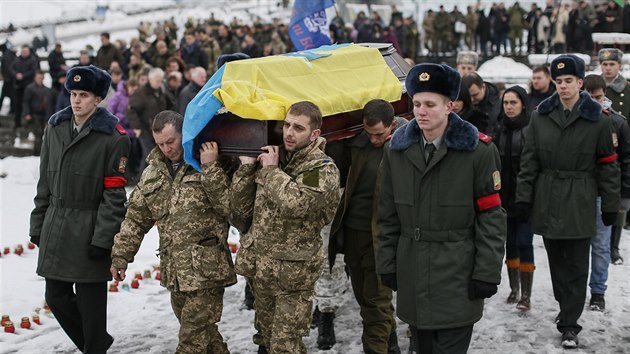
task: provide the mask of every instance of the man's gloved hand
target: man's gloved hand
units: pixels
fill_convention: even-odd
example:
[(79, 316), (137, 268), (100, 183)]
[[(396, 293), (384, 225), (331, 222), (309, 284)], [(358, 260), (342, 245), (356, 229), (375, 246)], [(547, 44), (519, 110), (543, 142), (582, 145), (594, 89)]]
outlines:
[(31, 235), (30, 238), (30, 242), (34, 244), (39, 247), (40, 237), (40, 236)]
[(520, 221), (524, 222), (528, 221), (531, 215), (532, 206), (530, 203), (522, 202), (517, 202), (514, 209), (513, 213), (514, 217)]
[(387, 274), (382, 274), (380, 275), (381, 279), (381, 283), (394, 291), (397, 291), (397, 282), (396, 273), (389, 273)]
[(602, 212), (602, 221), (605, 226), (609, 226), (614, 224), (616, 222), (617, 218), (618, 212)]
[(472, 279), (469, 284), (468, 291), (468, 295), (470, 300), (489, 298), (490, 297), (497, 293), (497, 285), (483, 281)]
[(89, 258), (93, 260), (98, 260), (108, 258), (111, 256), (111, 251), (112, 250), (106, 249), (92, 245), (91, 244), (88, 250), (88, 258)]

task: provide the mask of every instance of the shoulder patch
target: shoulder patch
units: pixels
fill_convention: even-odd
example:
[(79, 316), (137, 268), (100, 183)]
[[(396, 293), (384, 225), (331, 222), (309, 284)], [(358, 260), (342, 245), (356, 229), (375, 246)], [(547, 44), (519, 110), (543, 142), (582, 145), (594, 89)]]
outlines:
[(315, 188), (319, 187), (319, 176), (320, 172), (319, 169), (316, 169), (305, 172), (303, 175), (303, 178), (302, 178), (304, 185), (311, 187), (315, 187)]
[(491, 142), (493, 138), (492, 137), (481, 132), (479, 132), (479, 140), (483, 141), (483, 142), (487, 143)]
[(120, 135), (127, 135), (126, 131), (122, 125), (118, 123), (118, 124), (115, 125), (115, 129), (117, 130)]

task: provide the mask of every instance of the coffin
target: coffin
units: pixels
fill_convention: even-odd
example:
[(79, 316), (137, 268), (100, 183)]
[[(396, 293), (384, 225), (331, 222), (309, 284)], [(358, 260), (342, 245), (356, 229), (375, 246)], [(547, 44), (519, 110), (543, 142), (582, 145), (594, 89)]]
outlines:
[[(233, 113), (224, 110), (218, 112), (196, 137), (193, 144), (193, 155), (197, 159), (200, 146), (205, 141), (216, 141), (219, 145), (222, 155), (241, 155), (256, 156), (261, 153), (260, 147), (267, 145), (282, 145), (282, 121), (276, 120), (266, 120), (244, 119)], [(396, 51), (391, 44), (373, 43), (360, 44), (366, 47), (378, 49), (386, 63), (399, 81), (402, 88), (402, 95), (398, 101), (392, 102), (396, 115), (408, 119), (412, 117), (412, 104), (404, 88), (404, 81), (411, 67)], [(329, 115), (323, 115), (322, 136), (329, 141), (336, 141), (354, 136), (361, 132), (362, 128), (361, 109), (357, 110)]]

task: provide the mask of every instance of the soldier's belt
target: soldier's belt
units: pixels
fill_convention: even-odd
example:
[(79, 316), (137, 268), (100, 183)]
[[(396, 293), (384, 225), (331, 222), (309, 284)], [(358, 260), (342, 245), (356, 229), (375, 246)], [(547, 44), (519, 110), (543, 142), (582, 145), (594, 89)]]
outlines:
[(416, 241), (435, 242), (456, 242), (471, 238), (474, 236), (474, 232), (472, 228), (448, 230), (422, 230), (419, 228), (404, 228), (401, 237), (412, 239)]
[(554, 177), (560, 179), (587, 179), (594, 178), (595, 176), (594, 172), (588, 171), (570, 171), (550, 169), (543, 169), (541, 173), (543, 175)]
[(85, 210), (94, 210), (98, 209), (101, 200), (91, 201), (77, 201), (69, 200), (59, 197), (51, 196), (49, 200), (51, 205), (60, 208), (78, 209)]

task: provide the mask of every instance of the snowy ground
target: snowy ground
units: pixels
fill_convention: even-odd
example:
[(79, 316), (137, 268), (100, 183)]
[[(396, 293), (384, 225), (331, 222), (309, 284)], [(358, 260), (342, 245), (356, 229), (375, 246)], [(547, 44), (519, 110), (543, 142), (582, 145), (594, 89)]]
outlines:
[[(546, 256), (540, 237), (535, 237), (535, 247), (537, 268), (534, 281), (533, 308), (525, 317), (504, 301), (509, 291), (506, 272), (497, 295), (488, 300), (484, 317), (475, 327), (469, 353), (563, 353), (553, 321), (557, 311), (557, 305), (553, 298)], [(111, 353), (172, 353), (176, 347), (178, 324), (171, 310), (168, 292), (153, 279), (141, 281), (140, 289), (109, 294), (108, 329), (115, 338)], [(570, 353), (630, 353), (630, 261), (623, 265), (610, 267), (609, 289), (606, 297), (608, 310), (604, 313), (585, 310), (581, 320), (584, 329), (580, 336), (581, 342), (580, 348)], [(0, 180), (0, 248), (10, 247), (12, 252), (17, 244), (27, 245), (29, 216), (38, 176), (37, 157), (17, 158), (10, 157), (0, 161), (0, 172), (7, 172), (7, 177)], [(30, 316), (36, 308), (43, 306), (44, 281), (35, 274), (37, 250), (26, 250), (20, 257), (12, 253), (0, 257), (0, 314), (9, 315), (17, 325), (21, 317)], [(0, 353), (78, 353), (53, 318), (48, 316), (41, 310), (41, 326), (34, 324), (31, 330), (17, 328), (15, 334), (0, 332)], [(219, 327), (232, 353), (255, 353), (256, 348), (251, 341), (253, 330), (253, 312), (242, 309), (244, 281), (239, 277), (239, 283), (225, 290), (223, 317)], [(360, 331), (361, 327), (358, 307), (348, 291), (346, 305), (338, 311), (335, 324), (338, 343), (332, 350), (325, 352), (316, 350), (316, 329), (305, 340), (309, 353), (361, 353)], [(158, 262), (154, 251), (157, 247), (157, 234), (153, 229), (146, 238), (134, 263), (130, 264), (129, 273), (142, 272)], [(398, 337), (403, 350), (407, 350), (406, 325), (399, 322)], [(622, 242), (622, 254), (626, 260), (630, 260), (630, 234), (626, 233)]]

